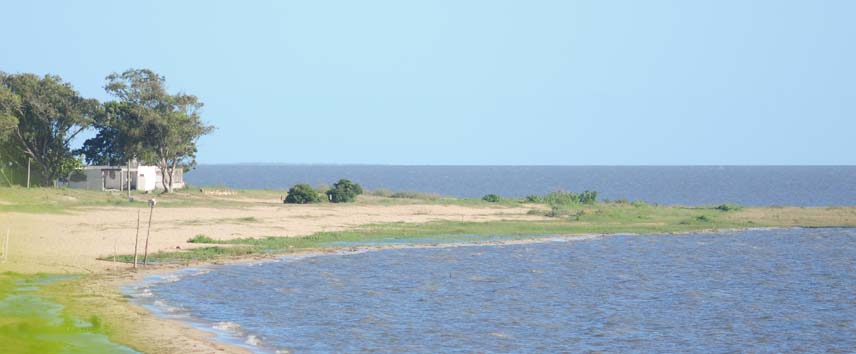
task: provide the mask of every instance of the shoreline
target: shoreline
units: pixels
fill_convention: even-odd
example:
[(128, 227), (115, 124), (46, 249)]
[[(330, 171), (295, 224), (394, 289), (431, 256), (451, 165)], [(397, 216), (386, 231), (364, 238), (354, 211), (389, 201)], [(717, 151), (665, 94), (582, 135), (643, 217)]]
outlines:
[[(226, 329), (217, 328), (215, 323), (194, 317), (186, 312), (186, 319), (172, 318), (163, 311), (157, 311), (157, 305), (142, 304), (134, 294), (129, 294), (128, 289), (142, 290), (158, 283), (179, 281), (188, 275), (176, 273), (192, 271), (217, 271), (213, 268), (229, 266), (253, 265), (276, 262), (286, 259), (302, 259), (321, 256), (337, 256), (397, 249), (425, 249), (438, 248), (498, 246), (545, 243), (552, 242), (570, 242), (603, 238), (613, 236), (635, 236), (646, 235), (679, 236), (710, 234), (719, 234), (724, 235), (755, 230), (774, 230), (807, 229), (815, 227), (752, 227), (748, 228), (714, 229), (665, 233), (627, 233), (593, 234), (539, 235), (523, 239), (435, 243), (425, 244), (421, 243), (332, 247), (323, 249), (302, 250), (287, 254), (271, 255), (264, 257), (237, 257), (232, 259), (216, 261), (207, 261), (183, 265), (163, 265), (132, 273), (132, 277), (108, 285), (125, 297), (133, 296), (127, 304), (146, 310), (151, 317), (167, 326), (182, 330), (183, 334), (195, 339), (204, 341), (218, 350), (229, 353), (249, 353), (257, 349), (276, 351), (272, 348), (259, 347), (247, 342), (253, 340), (254, 335), (246, 333), (249, 337), (244, 338)], [(169, 276), (178, 275), (168, 280), (152, 281), (145, 278), (156, 276)]]
[[(246, 353), (247, 349), (221, 342), (211, 333), (177, 321), (161, 318), (134, 302), (122, 289), (151, 275), (166, 274), (188, 268), (273, 261), (280, 258), (353, 253), (397, 248), (505, 245), (623, 234), (657, 234), (670, 235), (735, 232), (739, 230), (802, 227), (856, 227), (856, 207), (692, 207), (651, 205), (644, 203), (604, 202), (588, 205), (569, 205), (557, 216), (547, 217), (550, 205), (517, 200), (490, 203), (479, 200), (440, 199), (401, 199), (362, 195), (356, 203), (295, 205), (283, 204), (277, 191), (236, 191), (227, 195), (185, 191), (160, 196), (152, 225), (149, 261), (172, 262), (132, 270), (130, 263), (113, 262), (111, 257), (133, 253), (138, 208), (145, 220), (148, 215), (140, 194), (133, 203), (109, 193), (45, 189), (23, 190), (0, 190), (0, 202), (5, 202), (5, 211), (0, 211), (0, 225), (10, 227), (12, 233), (9, 262), (0, 265), (0, 273), (8, 271), (23, 274), (78, 274), (79, 278), (55, 284), (44, 290), (65, 307), (68, 314), (81, 318), (95, 316), (102, 319), (110, 340), (147, 353), (205, 352)], [(479, 239), (491, 235), (508, 235), (514, 239), (459, 242), (450, 242), (468, 237)], [(332, 246), (336, 243), (385, 242), (391, 239), (394, 244)], [(206, 243), (194, 243), (190, 239), (204, 239)], [(245, 253), (228, 251), (243, 248)], [(435, 241), (415, 244), (419, 240)]]

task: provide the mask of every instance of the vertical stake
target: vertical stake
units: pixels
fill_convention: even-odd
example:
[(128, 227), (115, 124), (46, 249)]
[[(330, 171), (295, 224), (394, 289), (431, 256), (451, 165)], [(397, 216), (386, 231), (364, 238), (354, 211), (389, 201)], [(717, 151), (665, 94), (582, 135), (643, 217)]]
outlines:
[(30, 188), (31, 164), (31, 158), (28, 157), (27, 172), (27, 188)]
[(128, 163), (128, 175), (127, 173), (128, 180), (127, 184), (128, 192), (128, 198), (130, 202), (131, 194), (131, 161), (129, 158)]
[(133, 268), (135, 269), (137, 268), (138, 252), (138, 245), (139, 237), (140, 223), (141, 209), (138, 208), (138, 212), (137, 225), (135, 240), (134, 249), (134, 253)]
[(153, 209), (156, 204), (156, 200), (154, 198), (149, 200), (150, 211), (148, 227), (147, 232), (144, 249), (144, 266), (148, 265), (147, 264), (147, 259), (148, 249), (149, 239), (151, 228), (151, 224), (153, 212)]
[(113, 259), (114, 271), (117, 270), (118, 270), (117, 261), (117, 245), (118, 239), (114, 238), (114, 250)]
[(7, 227), (6, 237), (5, 239), (3, 257), (3, 264), (4, 262), (5, 264), (8, 259), (8, 254), (10, 233), (10, 229)]

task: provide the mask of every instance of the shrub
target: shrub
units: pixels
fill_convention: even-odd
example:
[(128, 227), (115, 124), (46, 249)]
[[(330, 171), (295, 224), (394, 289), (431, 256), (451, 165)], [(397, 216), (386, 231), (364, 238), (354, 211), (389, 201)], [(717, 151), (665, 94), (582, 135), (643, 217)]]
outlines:
[(722, 204), (714, 208), (720, 211), (726, 212), (731, 211), (736, 211), (741, 209), (741, 207), (737, 205), (733, 204)]
[(197, 234), (192, 238), (187, 241), (189, 243), (215, 243), (217, 242), (213, 239), (203, 234)]
[(541, 196), (537, 195), (529, 195), (525, 197), (525, 201), (531, 203), (539, 203), (543, 202), (543, 198)]
[(638, 207), (636, 208), (644, 207), (648, 205), (646, 202), (637, 200), (630, 203), (633, 207)]
[(488, 194), (484, 196), (483, 196), (482, 200), (488, 202), (492, 203), (496, 203), (501, 201), (501, 197), (495, 194)]
[(597, 191), (588, 191), (588, 190), (579, 194), (561, 191), (552, 192), (546, 195), (544, 199), (549, 205), (561, 205), (584, 204), (595, 204), (597, 199)]
[(317, 191), (307, 184), (297, 184), (289, 189), (288, 194), (283, 203), (292, 204), (301, 204), (316, 203), (321, 201), (320, 197)]
[(341, 179), (336, 183), (326, 193), (330, 201), (334, 203), (353, 202), (357, 196), (363, 193), (362, 187), (358, 184), (353, 183), (347, 179)]

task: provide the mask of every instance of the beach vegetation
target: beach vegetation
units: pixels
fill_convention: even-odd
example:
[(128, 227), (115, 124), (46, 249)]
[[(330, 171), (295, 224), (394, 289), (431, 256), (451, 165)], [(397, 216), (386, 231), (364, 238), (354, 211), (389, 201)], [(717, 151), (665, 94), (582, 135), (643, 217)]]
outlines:
[(309, 185), (307, 184), (297, 184), (290, 188), (286, 197), (284, 200), (284, 203), (291, 204), (302, 204), (317, 203), (321, 201), (321, 198), (318, 192)]
[(363, 194), (363, 188), (358, 184), (354, 183), (347, 179), (341, 179), (335, 183), (331, 189), (326, 192), (327, 195), (330, 202), (335, 203), (346, 203), (355, 201), (357, 196)]
[(533, 195), (527, 195), (524, 200), (528, 203), (542, 203), (544, 200), (543, 196), (531, 194)]
[(491, 203), (497, 203), (501, 201), (502, 199), (499, 195), (493, 194), (488, 194), (484, 196), (483, 195), (482, 200)]
[(724, 212), (735, 211), (740, 210), (743, 208), (741, 206), (734, 204), (723, 204), (716, 206), (715, 209)]

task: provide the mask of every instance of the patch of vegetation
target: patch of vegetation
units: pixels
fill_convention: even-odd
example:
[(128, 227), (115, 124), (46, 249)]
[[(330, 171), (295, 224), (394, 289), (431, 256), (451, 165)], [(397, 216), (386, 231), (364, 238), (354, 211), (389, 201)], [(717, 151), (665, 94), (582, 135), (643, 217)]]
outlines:
[(493, 194), (488, 194), (484, 196), (483, 195), (482, 200), (491, 203), (497, 203), (501, 201), (502, 199), (499, 195)]
[(188, 240), (187, 242), (190, 243), (202, 243), (209, 244), (216, 243), (217, 241), (203, 234), (198, 234)]
[[(726, 218), (726, 214), (711, 214), (711, 208), (669, 207), (657, 206), (637, 207), (627, 204), (600, 203), (595, 205), (579, 204), (560, 217), (545, 220), (529, 221), (462, 222), (450, 221), (438, 221), (421, 224), (409, 223), (395, 223), (368, 225), (347, 231), (333, 232), (322, 232), (300, 237), (274, 237), (216, 240), (199, 234), (190, 240), (194, 243), (205, 243), (213, 246), (151, 254), (149, 259), (159, 263), (201, 261), (258, 254), (283, 254), (301, 250), (340, 247), (342, 242), (373, 242), (391, 239), (405, 240), (429, 237), (450, 240), (477, 235), (502, 235), (528, 237), (536, 237), (540, 235), (575, 234), (645, 233), (681, 232), (725, 228), (737, 228), (758, 225)], [(120, 260), (130, 262), (133, 256), (123, 256)]]
[(297, 184), (289, 189), (288, 194), (283, 203), (294, 204), (303, 204), (316, 203), (321, 201), (319, 193), (307, 184)]
[(716, 205), (715, 209), (723, 212), (736, 211), (740, 210), (743, 208), (741, 206), (734, 204), (722, 204), (717, 206)]
[(326, 193), (330, 202), (335, 203), (346, 203), (355, 201), (356, 197), (364, 192), (362, 188), (359, 184), (354, 183), (347, 179), (341, 179), (336, 183)]
[[(46, 311), (46, 307), (53, 306), (49, 297), (43, 295), (40, 290), (21, 293), (15, 290), (22, 285), (39, 288), (50, 281), (59, 281), (44, 275), (22, 275), (8, 272), (0, 274), (0, 351), (7, 353), (65, 353), (76, 345), (87, 345), (86, 349), (95, 352), (100, 352), (116, 350), (111, 344), (107, 343), (93, 347), (94, 343), (85, 336), (93, 334), (108, 334), (104, 321), (96, 315), (89, 315), (84, 322), (63, 312)], [(16, 297), (11, 295), (33, 297), (30, 301), (15, 301)]]
[(439, 195), (426, 193), (416, 192), (410, 192), (404, 191), (402, 192), (397, 192), (393, 193), (388, 197), (398, 199), (409, 199), (430, 200), (438, 200), (441, 198)]
[(541, 203), (544, 201), (543, 197), (542, 197), (538, 195), (527, 195), (524, 200), (528, 203)]

